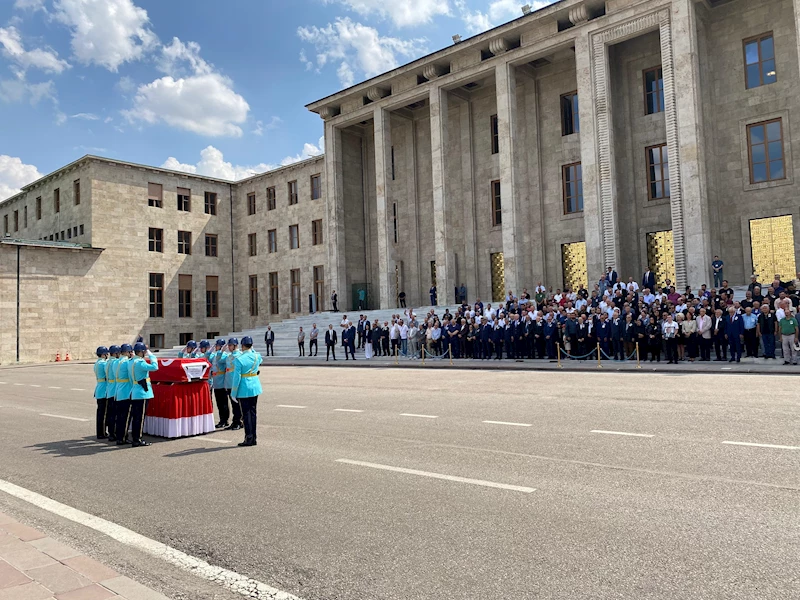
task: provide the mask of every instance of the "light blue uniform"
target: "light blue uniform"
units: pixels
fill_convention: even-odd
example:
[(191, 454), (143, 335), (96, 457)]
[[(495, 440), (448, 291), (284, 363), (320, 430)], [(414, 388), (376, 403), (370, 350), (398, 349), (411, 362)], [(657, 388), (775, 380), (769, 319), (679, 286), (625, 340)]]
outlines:
[[(148, 352), (147, 357), (150, 361), (150, 364), (143, 357), (136, 357), (130, 361), (133, 379), (132, 396), (132, 400), (144, 400), (153, 398), (154, 396), (152, 384), (149, 377), (149, 372), (159, 370), (158, 362), (156, 358), (152, 353)], [(141, 381), (142, 379), (146, 379), (148, 386), (148, 390), (146, 393), (141, 385), (135, 382)]]
[(238, 349), (231, 353), (227, 352), (225, 354), (225, 370), (224, 389), (232, 389), (235, 360), (238, 357), (243, 353)]
[(107, 361), (105, 370), (106, 376), (106, 390), (107, 398), (114, 399), (116, 391), (116, 367), (120, 358), (111, 358)]
[(249, 398), (257, 396), (262, 393), (262, 387), (258, 375), (258, 369), (262, 362), (262, 356), (251, 349), (242, 353), (237, 351), (238, 354), (233, 361), (234, 369), (232, 380), (231, 395), (232, 398)]
[(116, 387), (115, 396), (117, 401), (125, 401), (130, 399), (132, 386), (131, 381), (131, 372), (130, 368), (131, 364), (131, 359), (121, 356), (116, 366), (116, 374), (115, 378), (116, 382)]
[(107, 381), (106, 368), (108, 360), (104, 358), (100, 358), (94, 365), (94, 371), (96, 378), (96, 385), (94, 393), (94, 397), (97, 399), (105, 399), (107, 396)]
[(225, 363), (223, 359), (225, 353), (223, 349), (218, 351), (211, 352), (208, 360), (211, 364), (211, 369), (210, 378), (214, 389), (224, 389)]

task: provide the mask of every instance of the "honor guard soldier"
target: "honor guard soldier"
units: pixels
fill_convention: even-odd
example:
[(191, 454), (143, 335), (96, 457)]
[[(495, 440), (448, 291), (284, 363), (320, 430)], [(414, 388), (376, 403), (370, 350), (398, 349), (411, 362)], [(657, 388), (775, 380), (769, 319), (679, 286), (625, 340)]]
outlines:
[(97, 348), (96, 353), (98, 359), (94, 366), (94, 371), (96, 378), (96, 385), (94, 395), (97, 403), (96, 424), (96, 429), (97, 439), (107, 439), (106, 430), (107, 408), (108, 403), (106, 382), (107, 382), (106, 370), (109, 354), (109, 349), (103, 346)]
[(242, 407), (231, 393), (233, 381), (235, 359), (242, 354), (238, 349), (239, 341), (236, 337), (228, 340), (227, 352), (225, 356), (226, 366), (224, 383), (227, 396), (231, 398), (233, 417), (229, 430), (238, 430), (242, 428)]
[(116, 441), (116, 400), (115, 396), (116, 390), (116, 367), (120, 357), (120, 347), (116, 345), (112, 345), (109, 349), (110, 356), (105, 365), (106, 385), (106, 395), (107, 399), (106, 408), (106, 427), (108, 431), (108, 440), (112, 442)]
[(194, 358), (198, 347), (197, 342), (191, 339), (187, 344), (185, 348), (178, 353), (178, 358)]
[(258, 375), (262, 359), (261, 355), (252, 350), (253, 341), (251, 337), (247, 336), (242, 339), (242, 346), (245, 352), (240, 352), (233, 360), (234, 369), (232, 381), (231, 396), (239, 401), (244, 417), (245, 440), (238, 446), (257, 446), (257, 398), (263, 392)]
[[(152, 386), (148, 372), (155, 371), (159, 368), (157, 359), (148, 349), (146, 345), (140, 342), (134, 345), (135, 358), (130, 363), (130, 368), (132, 383), (131, 409), (132, 433), (132, 447), (149, 446), (149, 442), (142, 440), (143, 429), (147, 400), (154, 397)], [(144, 358), (147, 353), (147, 359)]]
[(225, 349), (225, 339), (218, 339), (215, 343), (215, 349), (210, 355), (209, 360), (211, 364), (211, 382), (215, 397), (219, 415), (219, 421), (214, 428), (219, 429), (228, 427), (228, 421), (230, 414), (229, 402), (224, 383), (225, 379), (226, 361), (227, 353)]
[(202, 340), (199, 345), (199, 350), (195, 354), (195, 358), (203, 358), (208, 359), (211, 353), (210, 348), (210, 342), (206, 340)]
[(115, 372), (116, 388), (115, 393), (116, 401), (115, 405), (116, 419), (116, 435), (117, 445), (121, 445), (130, 443), (127, 439), (129, 425), (131, 405), (130, 401), (132, 388), (131, 383), (130, 365), (129, 365), (133, 349), (130, 344), (123, 344), (120, 349), (122, 354), (115, 367)]

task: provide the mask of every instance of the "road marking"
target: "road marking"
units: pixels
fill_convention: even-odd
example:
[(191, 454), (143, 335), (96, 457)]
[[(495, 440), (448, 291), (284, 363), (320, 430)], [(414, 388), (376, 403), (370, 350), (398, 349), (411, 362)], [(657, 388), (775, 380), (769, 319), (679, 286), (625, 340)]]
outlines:
[(243, 596), (260, 600), (301, 600), (300, 598), (272, 587), (264, 583), (212, 564), (104, 519), (76, 509), (39, 494), (0, 479), (0, 490), (42, 509), (99, 532), (123, 544), (135, 548), (209, 581), (216, 583)]
[(481, 480), (460, 477), (404, 468), (346, 459), (337, 459), (336, 462), (382, 470), (414, 475), (481, 486), (485, 487), (530, 493), (534, 492), (535, 488), (505, 484)]
[(30, 387), (40, 388), (42, 386), (34, 384), (30, 384)]
[(72, 392), (73, 391), (86, 391), (85, 389), (79, 388), (70, 388)]
[(61, 389), (60, 387), (54, 386), (49, 386), (48, 389)]
[(285, 408), (304, 409), (306, 408), (306, 406), (290, 405), (275, 405), (278, 407)]
[(78, 418), (72, 417), (52, 414), (44, 413), (40, 413), (40, 416), (52, 417), (53, 418), (58, 418), (77, 421), (84, 422), (88, 422), (89, 420), (90, 419)]
[(757, 443), (753, 443), (732, 441), (723, 441), (722, 444), (759, 447), (779, 449), (794, 450), (800, 450), (800, 447), (795, 446), (779, 445)]
[(651, 438), (655, 436), (651, 434), (645, 434), (625, 432), (614, 431), (600, 430), (591, 430), (591, 433), (627, 436), (640, 437)]
[(339, 412), (359, 413), (363, 413), (364, 412), (363, 410), (351, 409), (334, 409), (334, 411)]
[(482, 423), (490, 424), (505, 425), (523, 427), (531, 427), (533, 424), (519, 423), (511, 422), (493, 421), (487, 420)]
[(12, 385), (17, 386), (23, 386), (26, 384), (19, 383), (15, 383)]
[(422, 418), (434, 419), (438, 418), (438, 416), (407, 413), (403, 413), (399, 416)]
[(1, 381), (0, 380), (0, 384), (5, 385), (7, 384), (7, 382)]

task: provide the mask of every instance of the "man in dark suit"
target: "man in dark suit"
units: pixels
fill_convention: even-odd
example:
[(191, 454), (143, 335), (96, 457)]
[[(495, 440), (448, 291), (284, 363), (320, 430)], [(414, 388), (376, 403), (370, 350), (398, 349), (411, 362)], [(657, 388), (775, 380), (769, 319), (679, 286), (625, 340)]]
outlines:
[(744, 335), (744, 323), (742, 317), (736, 313), (736, 308), (732, 306), (728, 310), (728, 315), (725, 319), (725, 334), (730, 350), (731, 356), (728, 362), (740, 362)]
[(334, 328), (332, 324), (329, 324), (329, 329), (325, 332), (326, 355), (326, 363), (332, 353), (333, 357), (333, 360), (336, 361), (335, 352), (335, 347), (337, 343), (338, 339), (337, 333)]
[(717, 309), (712, 320), (711, 333), (715, 351), (716, 361), (725, 361), (727, 358), (727, 345), (725, 333), (725, 318), (721, 309)]
[(642, 290), (649, 289), (651, 292), (655, 290), (656, 282), (655, 275), (653, 271), (648, 267), (644, 274), (643, 274), (641, 286)]
[(607, 268), (607, 272), (605, 276), (605, 284), (607, 289), (612, 289), (617, 282), (618, 278), (617, 272), (610, 266)]
[(359, 349), (363, 347), (364, 341), (363, 335), (364, 329), (364, 315), (360, 315), (359, 320), (357, 326), (357, 346)]
[(356, 356), (354, 355), (356, 340), (356, 329), (349, 321), (348, 324), (342, 335), (343, 344), (345, 351), (346, 360), (349, 360), (348, 352), (354, 361)]
[(492, 326), (488, 321), (486, 315), (481, 318), (482, 323), (480, 331), (480, 342), (482, 351), (481, 354), (483, 359), (492, 359), (492, 351), (493, 331)]
[(271, 330), (271, 326), (268, 325), (265, 334), (266, 356), (270, 356), (270, 355), (274, 356), (274, 338), (275, 340), (274, 332)]

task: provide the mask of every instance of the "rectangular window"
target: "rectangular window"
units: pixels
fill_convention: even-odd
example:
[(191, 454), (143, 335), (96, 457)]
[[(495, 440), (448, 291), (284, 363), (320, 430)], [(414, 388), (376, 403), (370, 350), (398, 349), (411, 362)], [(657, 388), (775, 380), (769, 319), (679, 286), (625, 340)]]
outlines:
[(8, 234), (9, 232), (9, 217), (6, 213), (3, 218), (4, 224), (4, 235)]
[(73, 228), (73, 237), (77, 237), (78, 235), (78, 228), (79, 227), (75, 226)]
[(269, 275), (270, 301), (270, 314), (275, 315), (279, 313), (279, 293), (278, 272), (270, 272)]
[(297, 181), (290, 181), (288, 184), (288, 193), (289, 205), (294, 205), (298, 203)]
[(194, 338), (194, 336), (192, 332), (188, 332), (186, 333), (179, 333), (179, 343), (181, 346), (185, 346), (188, 342)]
[(668, 149), (666, 144), (662, 144), (646, 148), (646, 155), (648, 171), (648, 194), (650, 200), (670, 198), (669, 170)]
[(70, 229), (68, 229), (66, 230), (67, 234), (67, 239), (71, 239), (72, 237), (72, 230)]
[(267, 195), (267, 210), (275, 210), (276, 206), (276, 187), (270, 187), (266, 189)]
[(65, 236), (65, 231), (62, 230), (60, 233), (60, 237), (61, 241), (64, 241), (66, 239)]
[(317, 311), (324, 305), (324, 266), (313, 266), (314, 289), (314, 293), (316, 297)]
[(300, 269), (293, 269), (290, 271), (291, 287), (291, 295), (292, 305), (291, 310), (293, 313), (297, 313), (301, 311), (301, 302), (300, 279)]
[(59, 214), (60, 210), (60, 189), (56, 188), (53, 193), (54, 207), (54, 212)]
[(74, 205), (80, 205), (81, 200), (80, 189), (80, 180), (75, 180), (73, 183)]
[(192, 275), (188, 275), (178, 274), (179, 281), (178, 316), (181, 318), (188, 318), (192, 317)]
[(218, 307), (218, 276), (206, 276), (206, 314), (207, 318), (215, 318), (219, 316)]
[(257, 237), (256, 233), (248, 234), (248, 240), (249, 256), (253, 257), (257, 255)]
[(277, 252), (277, 230), (273, 229), (268, 231), (268, 253), (273, 253)]
[(185, 231), (178, 231), (178, 253), (182, 254), (191, 255), (191, 239), (192, 235), (191, 232)]
[(290, 249), (299, 249), (299, 230), (298, 225), (292, 225), (289, 227)]
[(562, 130), (562, 136), (570, 135), (580, 131), (579, 124), (579, 115), (578, 96), (577, 91), (561, 95), (561, 108)]
[(501, 190), (501, 181), (493, 181), (491, 184), (491, 196), (492, 218), (492, 226), (498, 226), (502, 224)]
[(205, 192), (204, 199), (204, 210), (205, 214), (213, 215), (217, 215), (217, 194), (212, 192)]
[(149, 314), (151, 318), (160, 318), (164, 316), (163, 298), (164, 290), (164, 274), (160, 273), (149, 273)]
[(36, 201), (35, 209), (36, 211), (36, 218), (37, 220), (41, 220), (42, 216), (42, 198), (37, 196)]
[(218, 239), (216, 234), (205, 234), (205, 256), (212, 257), (218, 257)]
[(562, 166), (564, 208), (565, 214), (577, 213), (583, 211), (583, 195), (581, 162)]
[(248, 215), (252, 215), (256, 214), (256, 193), (250, 193), (247, 195)]
[(163, 229), (153, 228), (149, 228), (148, 238), (149, 242), (149, 252), (163, 252)]
[(663, 112), (664, 108), (664, 84), (662, 66), (658, 66), (644, 71), (645, 110), (645, 114), (653, 114)]
[(23, 211), (23, 227), (26, 228), (28, 227), (28, 209), (27, 205), (25, 205)]
[(321, 177), (318, 173), (317, 175), (311, 175), (311, 199), (314, 200), (320, 199), (322, 197), (321, 184)]
[(215, 331), (211, 331), (213, 332), (207, 332), (207, 334), (206, 338), (210, 340), (213, 340), (219, 337), (220, 333), (221, 332)]
[(150, 334), (149, 339), (149, 345), (150, 349), (163, 349), (165, 346), (165, 338), (164, 334)]
[(395, 178), (395, 159), (394, 146), (391, 146), (390, 152), (391, 156), (391, 178), (394, 182)]
[(498, 116), (493, 114), (490, 118), (491, 138), (491, 153), (495, 154), (499, 153), (499, 137)]
[(258, 316), (258, 277), (255, 275), (251, 275), (249, 278), (249, 304), (250, 316)]
[(745, 76), (747, 89), (758, 87), (776, 82), (777, 78), (773, 36), (772, 32), (744, 40)]
[(148, 206), (162, 208), (163, 206), (163, 186), (160, 184), (148, 183)]
[(82, 223), (79, 227), (79, 231), (80, 235), (84, 235), (84, 226)]
[(782, 123), (782, 119), (778, 119), (752, 124), (747, 127), (750, 166), (750, 175), (751, 183), (758, 183), (785, 179), (784, 153)]
[(323, 243), (322, 219), (318, 220), (312, 220), (312, 245), (319, 245)]
[(19, 211), (15, 210), (13, 213), (14, 232), (17, 232), (19, 229)]
[(399, 243), (398, 242), (398, 225), (397, 204), (393, 202), (393, 239), (395, 244)]
[(191, 208), (190, 204), (191, 202), (191, 193), (189, 189), (178, 187), (177, 190), (177, 210), (180, 211), (190, 212)]

